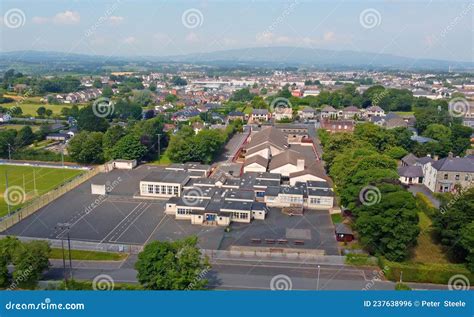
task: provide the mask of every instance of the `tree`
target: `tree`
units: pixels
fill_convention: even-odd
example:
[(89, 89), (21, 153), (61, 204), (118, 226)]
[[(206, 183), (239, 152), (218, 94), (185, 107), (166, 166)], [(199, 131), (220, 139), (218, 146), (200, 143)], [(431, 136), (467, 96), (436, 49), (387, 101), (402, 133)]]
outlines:
[(79, 114), (77, 120), (78, 127), (80, 130), (93, 131), (97, 131), (102, 132), (106, 131), (109, 125), (106, 119), (95, 114), (92, 106), (87, 106), (79, 110)]
[(44, 106), (40, 106), (37, 110), (36, 113), (37, 111), (38, 116), (42, 117), (44, 116), (46, 112), (46, 108)]
[(409, 152), (402, 147), (397, 146), (393, 146), (388, 148), (387, 148), (384, 153), (385, 154), (391, 158), (394, 159), (398, 160), (402, 158), (409, 153)]
[(100, 132), (91, 132), (83, 131), (74, 136), (69, 142), (68, 151), (72, 159), (77, 162), (86, 164), (93, 163), (101, 163), (104, 161), (103, 148), (102, 139), (103, 141), (103, 134)]
[(114, 159), (118, 159), (133, 160), (135, 159), (139, 161), (144, 156), (147, 151), (147, 147), (140, 143), (140, 139), (136, 136), (131, 134), (128, 134), (119, 140), (114, 146), (110, 152), (111, 157)]
[(93, 85), (94, 88), (100, 88), (102, 87), (102, 83), (100, 79), (98, 78), (94, 80)]
[(48, 118), (52, 116), (53, 115), (53, 111), (50, 109), (46, 109), (45, 114)]
[(50, 245), (45, 241), (29, 241), (31, 242), (22, 243), (15, 252), (13, 260), (15, 267), (13, 274), (14, 281), (20, 288), (35, 288), (44, 270), (49, 267), (49, 261)]
[(145, 107), (149, 105), (153, 102), (153, 97), (154, 97), (153, 93), (149, 90), (145, 90), (141, 91), (138, 91), (133, 98), (134, 102), (141, 107)]
[(184, 79), (178, 76), (173, 76), (172, 80), (171, 78), (171, 83), (174, 85), (181, 86), (185, 86), (187, 85), (187, 81)]
[(107, 161), (108, 160), (112, 159), (112, 149), (117, 142), (124, 136), (126, 135), (126, 133), (123, 127), (118, 125), (116, 125), (111, 127), (105, 132), (103, 136), (103, 141), (104, 157)]
[(415, 245), (419, 233), (417, 209), (414, 196), (409, 192), (397, 185), (385, 184), (380, 184), (376, 187), (380, 190), (380, 203), (369, 205), (360, 205), (357, 209), (357, 216), (355, 225), (360, 234), (362, 244), (364, 244), (372, 254), (381, 255), (392, 261), (401, 261), (407, 258), (411, 247)]
[(21, 243), (16, 237), (8, 236), (0, 240), (0, 287), (4, 287), (8, 285), (9, 279), (8, 265), (13, 262), (13, 257), (15, 252), (18, 248)]
[(230, 99), (232, 101), (242, 101), (247, 102), (252, 100), (255, 96), (255, 94), (249, 92), (251, 91), (247, 88), (243, 88), (243, 89), (238, 90), (233, 93)]
[(105, 86), (102, 90), (102, 97), (109, 98), (111, 98), (113, 95), (113, 91), (111, 87), (109, 86)]
[(440, 242), (447, 247), (449, 256), (456, 261), (472, 260), (472, 249), (471, 240), (466, 235), (472, 235), (472, 231), (468, 232), (474, 220), (474, 188), (464, 189), (458, 193), (456, 197), (452, 197), (442, 204), (440, 211), (433, 216), (433, 226), (435, 234)]
[(466, 258), (467, 264), (468, 267), (471, 272), (474, 272), (474, 221), (472, 221), (464, 227), (461, 231), (461, 237), (460, 244), (467, 252)]
[(449, 141), (449, 140), (451, 136), (451, 129), (448, 127), (441, 124), (434, 123), (427, 126), (425, 131), (423, 132), (423, 136), (424, 136), (443, 142)]
[(141, 285), (148, 290), (183, 290), (204, 289), (208, 282), (204, 277), (210, 268), (207, 260), (201, 258), (201, 254), (197, 246), (197, 237), (190, 237), (183, 240), (178, 240), (173, 242), (165, 241), (154, 241), (146, 245), (143, 251), (139, 253), (135, 267), (138, 272), (137, 277)]
[(15, 138), (15, 147), (19, 148), (30, 144), (34, 142), (35, 136), (30, 126), (24, 126), (17, 134)]

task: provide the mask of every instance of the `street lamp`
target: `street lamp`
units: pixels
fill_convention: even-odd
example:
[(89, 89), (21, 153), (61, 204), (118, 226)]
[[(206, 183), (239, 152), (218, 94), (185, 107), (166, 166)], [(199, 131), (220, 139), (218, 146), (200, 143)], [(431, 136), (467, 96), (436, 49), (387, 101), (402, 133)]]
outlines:
[(317, 290), (319, 290), (319, 286), (320, 272), (320, 265), (317, 266), (318, 268), (317, 283)]
[[(72, 281), (73, 277), (72, 258), (71, 254), (71, 250), (70, 233), (69, 235), (70, 229), (70, 224), (68, 223), (58, 223), (56, 228), (61, 230), (65, 230), (66, 236), (67, 236), (68, 246), (70, 275), (70, 278)], [(64, 276), (65, 281), (67, 281), (66, 268), (66, 264), (64, 248), (64, 236), (65, 235), (61, 234), (62, 250), (63, 256)]]

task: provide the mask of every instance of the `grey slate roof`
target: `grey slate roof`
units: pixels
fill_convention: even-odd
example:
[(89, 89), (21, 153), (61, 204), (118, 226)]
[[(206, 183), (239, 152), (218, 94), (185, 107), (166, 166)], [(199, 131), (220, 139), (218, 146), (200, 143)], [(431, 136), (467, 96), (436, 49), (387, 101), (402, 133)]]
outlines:
[(432, 163), (433, 168), (439, 171), (465, 172), (469, 172), (474, 173), (474, 159), (466, 158), (467, 157), (461, 158), (455, 157), (451, 158), (447, 157), (439, 160)]
[(398, 168), (398, 173), (400, 176), (407, 177), (411, 177), (413, 178), (418, 177), (422, 177), (423, 175), (423, 171), (421, 166), (415, 165), (412, 165), (408, 166), (403, 166)]

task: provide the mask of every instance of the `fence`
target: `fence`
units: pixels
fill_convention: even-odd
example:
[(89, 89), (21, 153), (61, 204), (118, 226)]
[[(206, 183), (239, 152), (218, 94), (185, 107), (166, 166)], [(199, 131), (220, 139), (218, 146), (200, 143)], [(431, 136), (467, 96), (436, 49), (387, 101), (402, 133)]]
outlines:
[(63, 184), (56, 188), (28, 202), (21, 208), (15, 211), (11, 214), (2, 218), (0, 221), (0, 232), (2, 232), (34, 213), (38, 210), (61, 196), (71, 190), (88, 180), (100, 172), (104, 171), (104, 167), (105, 166), (101, 165), (75, 178), (68, 182)]
[[(70, 240), (72, 250), (100, 251), (103, 252), (116, 252), (138, 254), (144, 247), (140, 245), (127, 244), (109, 243), (94, 242), (75, 240)], [(61, 248), (63, 240), (59, 239), (36, 238), (32, 237), (28, 237), (16, 236), (21, 241), (26, 242), (38, 240), (48, 242), (52, 248)], [(65, 239), (65, 247), (68, 247)], [(6, 237), (1, 235), (0, 235), (0, 238)]]
[(336, 265), (345, 265), (345, 256), (331, 255), (323, 255), (316, 253), (294, 251), (295, 252), (275, 252), (260, 250), (212, 250), (202, 249), (201, 251), (203, 255), (207, 256), (211, 261), (223, 261), (227, 260), (242, 261), (258, 261), (281, 262), (293, 262), (303, 264), (313, 264)]

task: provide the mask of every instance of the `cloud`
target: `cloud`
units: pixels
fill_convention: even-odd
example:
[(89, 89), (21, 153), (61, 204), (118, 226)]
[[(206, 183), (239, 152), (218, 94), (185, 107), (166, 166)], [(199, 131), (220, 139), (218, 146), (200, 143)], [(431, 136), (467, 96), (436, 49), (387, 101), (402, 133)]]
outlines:
[(46, 17), (36, 16), (32, 18), (32, 22), (35, 24), (45, 24), (51, 22), (55, 23), (56, 24), (67, 25), (71, 25), (78, 24), (80, 21), (80, 15), (78, 12), (74, 11), (63, 11), (65, 12), (60, 12), (55, 15), (56, 16), (50, 17)]
[(331, 31), (328, 31), (330, 32), (326, 32), (323, 36), (323, 40), (326, 42), (329, 42), (335, 40), (335, 33)]
[(120, 16), (111, 16), (107, 18), (107, 20), (110, 24), (115, 25), (121, 24), (124, 20), (124, 17)]
[(256, 39), (258, 43), (263, 44), (289, 44), (293, 42), (293, 41), (290, 37), (286, 36), (276, 36), (274, 33), (270, 32), (264, 32), (256, 35)]
[(190, 32), (185, 38), (185, 41), (189, 43), (196, 43), (200, 42), (199, 36), (195, 33), (194, 32)]
[(78, 12), (74, 11), (63, 11), (65, 12), (60, 12), (56, 14), (53, 18), (53, 22), (57, 24), (62, 24), (69, 25), (78, 24), (80, 21), (80, 15)]
[(136, 38), (132, 36), (130, 36), (128, 37), (124, 39), (123, 38), (123, 43), (128, 44), (133, 44), (137, 42)]

